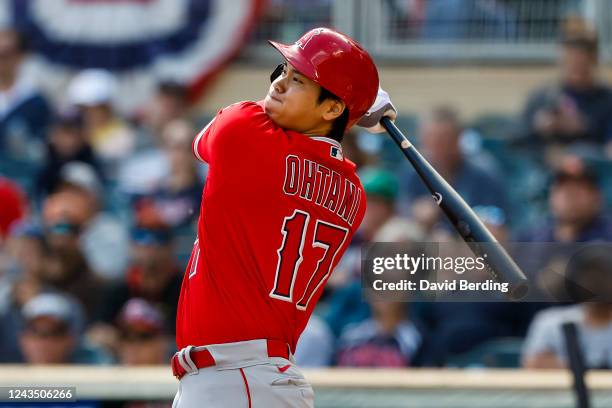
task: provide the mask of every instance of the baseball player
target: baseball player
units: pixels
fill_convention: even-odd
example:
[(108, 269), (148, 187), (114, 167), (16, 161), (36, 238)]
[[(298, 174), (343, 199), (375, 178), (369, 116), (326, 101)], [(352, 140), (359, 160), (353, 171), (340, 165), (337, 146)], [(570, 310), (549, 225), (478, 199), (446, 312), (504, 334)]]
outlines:
[(173, 373), (180, 381), (173, 407), (313, 407), (313, 390), (295, 365), (292, 353), (331, 273), (349, 244), (364, 215), (365, 195), (354, 164), (344, 157), (340, 143), (346, 130), (357, 123), (374, 131), (384, 131), (378, 123), (384, 114), (395, 120), (395, 112), (386, 93), (380, 89), (377, 70), (369, 54), (351, 38), (327, 28), (310, 30), (292, 46), (270, 42), (286, 59), (271, 75), (272, 83), (264, 100), (257, 102), (240, 102), (223, 109), (194, 139), (193, 148), (196, 158), (209, 164), (208, 178), (203, 193), (197, 236), (182, 286), (177, 315), (177, 343), (179, 350), (172, 359)]

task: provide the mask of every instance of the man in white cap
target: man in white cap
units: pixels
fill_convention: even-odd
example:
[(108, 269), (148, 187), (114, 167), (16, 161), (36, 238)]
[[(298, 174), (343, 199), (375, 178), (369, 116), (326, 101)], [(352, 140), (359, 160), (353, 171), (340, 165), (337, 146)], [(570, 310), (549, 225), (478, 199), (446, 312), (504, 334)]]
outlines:
[(115, 78), (108, 71), (97, 69), (89, 69), (81, 72), (74, 77), (68, 88), (68, 99), (69, 103), (80, 108), (84, 115), (86, 130), (93, 148), (103, 161), (112, 164), (132, 153), (135, 141), (135, 135), (131, 128), (121, 119), (117, 116), (113, 108), (113, 102), (116, 86)]
[(20, 337), (21, 350), (25, 361), (30, 364), (63, 364), (70, 363), (93, 364), (106, 364), (111, 362), (110, 357), (102, 351), (88, 347), (81, 343), (81, 333), (83, 322), (83, 318), (80, 305), (75, 301), (64, 295), (57, 293), (45, 293), (36, 296), (27, 302), (22, 309), (22, 313), (24, 325)]

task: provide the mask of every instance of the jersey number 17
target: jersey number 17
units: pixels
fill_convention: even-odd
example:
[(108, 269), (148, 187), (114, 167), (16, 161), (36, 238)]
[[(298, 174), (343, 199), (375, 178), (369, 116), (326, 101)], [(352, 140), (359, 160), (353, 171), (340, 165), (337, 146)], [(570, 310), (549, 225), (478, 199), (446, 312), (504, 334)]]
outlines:
[[(345, 241), (348, 234), (348, 229), (320, 220), (313, 221), (314, 229), (312, 247), (323, 249), (323, 254), (317, 262), (313, 271), (302, 271), (300, 267), (303, 260), (303, 251), (311, 217), (306, 211), (295, 210), (291, 216), (285, 217), (282, 229), (283, 239), (281, 246), (277, 251), (278, 257), (274, 286), (269, 295), (273, 298), (292, 303), (297, 299), (296, 308), (300, 310), (306, 310), (309, 302), (318, 289), (328, 279), (337, 256)], [(294, 286), (298, 273), (310, 273), (310, 278), (303, 292), (294, 297)]]

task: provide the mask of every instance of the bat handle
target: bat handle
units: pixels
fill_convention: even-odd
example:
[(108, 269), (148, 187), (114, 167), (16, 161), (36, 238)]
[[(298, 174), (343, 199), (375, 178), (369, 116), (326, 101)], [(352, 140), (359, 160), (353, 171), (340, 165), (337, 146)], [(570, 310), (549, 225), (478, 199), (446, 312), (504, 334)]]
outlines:
[(380, 121), (381, 124), (401, 149), (406, 149), (412, 146), (411, 142), (410, 142), (396, 126), (393, 122), (389, 117), (384, 116)]

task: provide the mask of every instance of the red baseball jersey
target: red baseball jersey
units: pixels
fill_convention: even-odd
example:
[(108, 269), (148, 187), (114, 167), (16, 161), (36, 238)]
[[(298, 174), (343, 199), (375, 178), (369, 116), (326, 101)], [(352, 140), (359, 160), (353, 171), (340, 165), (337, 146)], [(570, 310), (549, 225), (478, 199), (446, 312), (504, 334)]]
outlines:
[(366, 203), (364, 190), (356, 173), (356, 165), (344, 157), (339, 143), (327, 137), (312, 137), (279, 128), (265, 113), (262, 102), (241, 102), (223, 109), (195, 138), (193, 145), (195, 157), (209, 164), (198, 224), (198, 234), (182, 285), (177, 315), (177, 344), (179, 349), (189, 345), (205, 345), (259, 339), (273, 339), (285, 341), (293, 350), (331, 273), (346, 249), (363, 218)]

